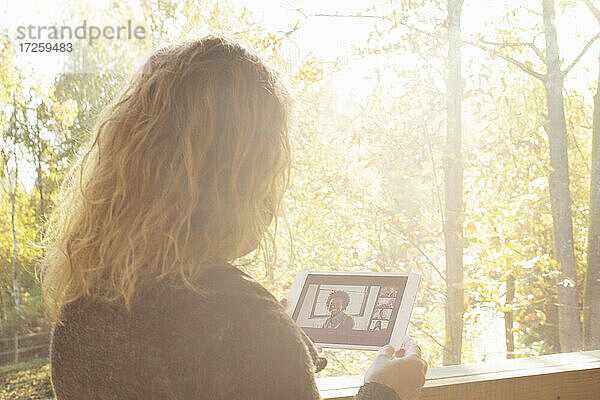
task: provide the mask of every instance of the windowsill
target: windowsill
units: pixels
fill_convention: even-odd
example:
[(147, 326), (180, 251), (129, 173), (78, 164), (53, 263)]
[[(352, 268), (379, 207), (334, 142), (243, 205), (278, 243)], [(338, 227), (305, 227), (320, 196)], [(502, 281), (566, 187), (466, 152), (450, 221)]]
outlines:
[[(483, 399), (549, 399), (554, 400), (558, 398), (562, 400), (579, 399), (600, 399), (600, 350), (583, 352), (566, 353), (482, 363), (429, 368), (421, 399)], [(341, 377), (317, 378), (317, 384), (323, 399), (352, 399), (363, 382), (363, 376), (343, 376)]]

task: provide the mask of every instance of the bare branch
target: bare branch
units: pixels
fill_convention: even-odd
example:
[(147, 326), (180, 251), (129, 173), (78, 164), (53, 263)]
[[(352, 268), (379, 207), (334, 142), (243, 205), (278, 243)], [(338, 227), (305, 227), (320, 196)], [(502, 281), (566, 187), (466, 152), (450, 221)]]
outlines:
[(440, 342), (434, 335), (427, 331), (419, 325), (414, 322), (412, 320), (408, 322), (415, 327), (420, 331), (430, 338), (433, 342), (442, 348), (447, 350), (443, 343)]
[(595, 6), (593, 4), (591, 0), (584, 0), (584, 2), (598, 21), (600, 24), (600, 10)]
[(577, 63), (583, 56), (594, 42), (598, 39), (600, 38), (600, 33), (598, 33), (587, 43), (579, 54), (563, 72), (563, 76), (566, 76), (568, 73)]
[(484, 39), (479, 40), (485, 44), (494, 46), (499, 47), (529, 47), (537, 56), (541, 61), (545, 61), (542, 51), (532, 42), (494, 42), (488, 41)]
[(325, 13), (311, 14), (307, 14), (301, 9), (297, 7), (296, 11), (303, 15), (305, 18), (316, 17), (339, 18), (363, 18), (378, 19), (392, 21), (392, 19), (388, 16), (377, 15), (365, 14), (335, 14)]
[(516, 66), (523, 71), (532, 76), (542, 81), (545, 81), (546, 76), (533, 70), (528, 67), (523, 63), (507, 55), (492, 48), (483, 45), (477, 42), (463, 41), (463, 44), (467, 44), (481, 49), (486, 51), (491, 54), (499, 57), (512, 64)]
[(485, 43), (483, 44), (491, 45), (499, 47), (523, 47), (527, 45), (529, 43), (523, 42), (494, 42), (483, 39), (480, 39), (480, 42)]
[(309, 14), (305, 13), (302, 9), (299, 8), (295, 10), (302, 15), (306, 19), (313, 17), (330, 18), (359, 18), (376, 19), (388, 21), (398, 25), (404, 26), (410, 30), (431, 38), (438, 38), (438, 36), (433, 33), (425, 31), (416, 27), (401, 21), (395, 20), (388, 16), (384, 15), (362, 14), (333, 14), (327, 13)]
[(527, 43), (527, 46), (534, 51), (534, 52), (541, 61), (545, 61), (545, 58), (541, 50), (532, 42), (531, 43)]
[(446, 280), (445, 276), (431, 259), (421, 248), (419, 245), (410, 240), (404, 235), (403, 235), (405, 240), (409, 243), (425, 258), (427, 262), (432, 268), (441, 278), (444, 282)]
[(407, 28), (412, 31), (416, 32), (422, 35), (432, 38), (439, 39), (439, 36), (438, 36), (434, 34), (415, 27), (413, 26), (400, 21), (398, 23), (403, 26)]
[(531, 13), (539, 16), (543, 16), (543, 13), (539, 12), (527, 7), (524, 6), (520, 7), (527, 11)]
[(587, 176), (591, 176), (591, 171), (589, 165), (588, 166), (588, 161), (585, 155), (582, 151), (576, 138), (576, 135), (569, 135), (569, 138), (572, 139), (579, 154), (583, 161), (585, 167), (587, 171)]

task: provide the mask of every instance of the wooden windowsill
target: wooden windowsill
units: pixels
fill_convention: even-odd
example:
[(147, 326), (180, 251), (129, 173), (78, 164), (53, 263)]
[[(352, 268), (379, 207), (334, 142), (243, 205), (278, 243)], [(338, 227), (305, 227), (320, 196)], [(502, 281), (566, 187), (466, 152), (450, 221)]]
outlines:
[[(600, 350), (594, 351), (567, 353), (473, 364), (432, 368), (428, 370), (426, 383), (420, 400), (440, 399), (449, 400), (485, 400), (489, 399), (516, 400), (558, 400), (587, 400), (600, 399)], [(363, 376), (343, 376), (341, 377), (317, 378), (317, 383), (323, 399), (352, 399), (362, 384)]]

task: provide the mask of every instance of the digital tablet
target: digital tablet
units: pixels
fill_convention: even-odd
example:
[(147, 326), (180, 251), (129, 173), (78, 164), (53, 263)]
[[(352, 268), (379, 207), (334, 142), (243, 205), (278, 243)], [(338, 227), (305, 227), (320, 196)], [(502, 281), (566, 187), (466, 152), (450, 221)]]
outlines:
[(303, 271), (296, 277), (288, 299), (287, 311), (292, 318), (306, 333), (314, 343), (322, 347), (352, 349), (376, 350), (388, 343), (399, 349), (406, 331), (420, 282), (420, 274), (353, 272), (327, 272)]

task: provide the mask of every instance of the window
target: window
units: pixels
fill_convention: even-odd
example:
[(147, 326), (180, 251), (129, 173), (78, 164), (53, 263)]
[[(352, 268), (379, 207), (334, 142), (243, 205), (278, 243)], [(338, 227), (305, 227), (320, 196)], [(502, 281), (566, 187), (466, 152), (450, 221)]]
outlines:
[[(1, 201), (1, 299), (4, 312), (0, 328), (10, 338), (47, 330), (39, 285), (30, 272), (40, 252), (27, 241), (40, 239), (38, 229), (57, 202), (59, 183), (65, 178), (68, 165), (92, 131), (99, 111), (113, 99), (150, 49), (211, 33), (223, 33), (253, 50), (279, 71), (294, 103), (289, 129), (293, 155), (290, 184), (285, 196), (270, 259), (255, 252), (237, 262), (279, 298), (286, 296), (296, 274), (302, 270), (418, 272), (423, 278), (408, 333), (418, 340), (431, 367), (600, 349), (600, 265), (600, 152), (591, 149), (600, 139), (597, 110), (600, 10), (593, 2), (534, 1), (500, 2), (491, 0), (398, 2), (384, 1), (271, 2), (243, 0), (194, 2), (140, 1), (58, 3), (28, 0), (9, 4), (3, 15), (0, 121), (4, 196)], [(370, 287), (356, 286), (350, 295), (354, 299), (350, 313), (371, 329), (385, 329), (389, 314), (385, 293), (376, 294), (376, 314), (367, 315)], [(330, 364), (319, 376), (362, 374), (372, 357), (370, 352), (324, 350)], [(334, 288), (317, 284), (309, 318), (324, 319), (326, 298)], [(14, 351), (11, 341), (0, 352)]]

